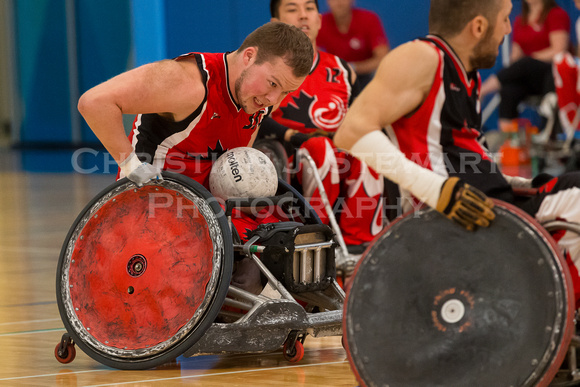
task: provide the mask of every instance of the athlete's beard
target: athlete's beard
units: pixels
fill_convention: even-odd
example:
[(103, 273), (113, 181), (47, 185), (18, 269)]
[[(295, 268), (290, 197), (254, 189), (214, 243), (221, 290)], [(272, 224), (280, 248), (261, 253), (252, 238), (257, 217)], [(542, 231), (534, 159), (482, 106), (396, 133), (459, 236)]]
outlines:
[(242, 99), (241, 91), (244, 80), (247, 74), (247, 69), (244, 69), (241, 74), (239, 78), (236, 80), (234, 93), (238, 103), (246, 113), (251, 114), (253, 113), (249, 112), (248, 111), (247, 106)]
[(485, 69), (493, 67), (495, 65), (497, 58), (497, 51), (498, 47), (493, 44), (492, 37), (494, 29), (494, 26), (490, 26), (486, 32), (486, 34), (482, 40), (476, 45), (474, 49), (473, 54), (470, 58), (470, 65), (471, 69)]

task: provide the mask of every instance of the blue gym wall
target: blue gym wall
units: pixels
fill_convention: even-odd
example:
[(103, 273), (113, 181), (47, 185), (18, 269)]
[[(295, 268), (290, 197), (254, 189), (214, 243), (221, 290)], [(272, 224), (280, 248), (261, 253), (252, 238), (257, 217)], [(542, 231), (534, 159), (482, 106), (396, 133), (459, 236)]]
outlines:
[[(25, 147), (42, 145), (78, 147), (83, 144), (96, 144), (97, 140), (78, 114), (75, 107), (78, 96), (91, 87), (121, 72), (141, 64), (165, 58), (169, 58), (191, 51), (219, 52), (236, 49), (248, 33), (269, 20), (269, 0), (25, 0), (12, 0), (14, 4), (15, 37), (18, 74), (18, 92), (21, 120), (14, 143)], [(429, 0), (358, 0), (356, 5), (375, 11), (383, 22), (392, 47), (427, 33)], [(74, 40), (67, 33), (66, 8), (72, 4), (74, 8)], [(568, 11), (573, 22), (580, 15), (572, 1), (557, 0), (559, 4)], [(521, 0), (514, 0), (514, 15), (521, 10)], [(73, 44), (77, 56), (71, 60), (69, 43)], [(325, 0), (320, 0), (321, 12), (327, 11)], [(484, 78), (492, 71), (481, 72)], [(576, 42), (574, 30), (572, 40)]]
[(27, 142), (68, 141), (71, 124), (69, 109), (69, 97), (66, 34), (65, 5), (64, 0), (19, 0), (15, 7), (17, 31), (17, 40), (16, 53), (18, 57), (19, 71), (19, 78), (18, 87), (21, 99), (24, 104), (20, 141)]
[[(141, 64), (166, 57), (171, 57), (194, 50), (198, 51), (219, 52), (236, 49), (246, 35), (259, 26), (270, 20), (269, 0), (224, 0), (202, 1), (178, 0), (133, 0), (134, 10), (133, 14), (140, 17), (135, 19), (136, 46), (146, 48), (149, 53), (144, 56), (137, 55), (137, 63)], [(428, 10), (428, 2), (423, 0), (388, 1), (378, 0), (358, 0), (356, 5), (375, 11), (382, 18), (388, 36), (393, 47), (414, 37), (423, 35), (427, 32)], [(160, 23), (165, 26), (165, 39), (159, 41), (157, 37), (150, 34), (143, 35), (149, 25)], [(328, 11), (325, 0), (320, 0), (321, 12)], [(164, 4), (164, 6), (147, 6), (145, 10), (141, 9), (144, 4)], [(163, 15), (156, 10), (163, 7)], [(158, 57), (153, 57), (152, 52)]]

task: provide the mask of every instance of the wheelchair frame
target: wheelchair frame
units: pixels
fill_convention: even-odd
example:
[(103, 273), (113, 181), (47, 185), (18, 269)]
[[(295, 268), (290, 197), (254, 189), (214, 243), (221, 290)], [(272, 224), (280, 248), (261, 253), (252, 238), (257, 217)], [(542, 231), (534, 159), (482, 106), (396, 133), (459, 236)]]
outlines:
[[(334, 267), (334, 250), (337, 244), (333, 239), (321, 238), (320, 232), (301, 233), (300, 227), (308, 229), (307, 225), (278, 223), (261, 225), (246, 243), (234, 243), (234, 250), (241, 253), (253, 261), (267, 280), (265, 290), (258, 296), (230, 284), (228, 293), (224, 305), (239, 309), (241, 312), (220, 311), (218, 318), (233, 320), (226, 323), (214, 323), (197, 343), (184, 353), (185, 358), (199, 355), (232, 353), (250, 353), (272, 352), (282, 347), (284, 356), (288, 361), (295, 362), (301, 359), (304, 351), (302, 345), (307, 335), (318, 337), (342, 335), (342, 309), (345, 297), (345, 293), (335, 280)], [(284, 256), (286, 273), (275, 275), (268, 266), (268, 253), (272, 247), (260, 243), (272, 238), (277, 233), (289, 233), (293, 242), (290, 250), (287, 245), (278, 249)], [(226, 216), (232, 229), (231, 214), (233, 207), (246, 207), (251, 200), (236, 199), (226, 202)], [(282, 204), (290, 198), (289, 193), (295, 193), (286, 182), (280, 179), (279, 185), (288, 191), (287, 194), (271, 198), (275, 204)], [(305, 200), (300, 196), (304, 209), (308, 206)], [(304, 308), (297, 300), (307, 304)], [(319, 222), (318, 218), (313, 216), (315, 222)], [(275, 242), (283, 242), (279, 237)], [(260, 235), (260, 229), (265, 232)]]

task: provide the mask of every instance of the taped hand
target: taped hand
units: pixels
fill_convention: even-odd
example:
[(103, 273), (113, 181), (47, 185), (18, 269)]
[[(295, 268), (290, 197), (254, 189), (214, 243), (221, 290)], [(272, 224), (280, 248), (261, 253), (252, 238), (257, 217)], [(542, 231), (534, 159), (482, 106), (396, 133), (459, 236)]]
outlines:
[(124, 175), (130, 180), (140, 187), (152, 179), (163, 180), (160, 168), (148, 163), (142, 162), (140, 161), (135, 153), (133, 153), (119, 165)]
[(126, 177), (140, 187), (144, 184), (153, 179), (155, 179), (159, 181), (163, 180), (160, 168), (159, 168), (147, 163), (143, 163)]
[(446, 180), (442, 187), (440, 196), (438, 200), (436, 210), (443, 214), (448, 218), (458, 223), (466, 229), (471, 231), (475, 230), (477, 226), (488, 227), (495, 216), (492, 210), (494, 206), (492, 200), (479, 190), (473, 187), (456, 177), (451, 177)]

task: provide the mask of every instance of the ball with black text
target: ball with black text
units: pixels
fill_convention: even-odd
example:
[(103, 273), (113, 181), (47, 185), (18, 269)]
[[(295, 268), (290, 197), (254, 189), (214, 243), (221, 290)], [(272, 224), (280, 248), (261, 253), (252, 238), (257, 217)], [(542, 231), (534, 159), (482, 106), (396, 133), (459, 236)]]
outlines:
[(216, 197), (225, 200), (232, 198), (252, 198), (272, 196), (276, 193), (278, 182), (278, 178), (276, 170), (271, 160), (262, 152), (256, 149), (248, 147), (239, 147), (227, 151), (217, 159), (212, 168), (209, 178), (210, 191)]

